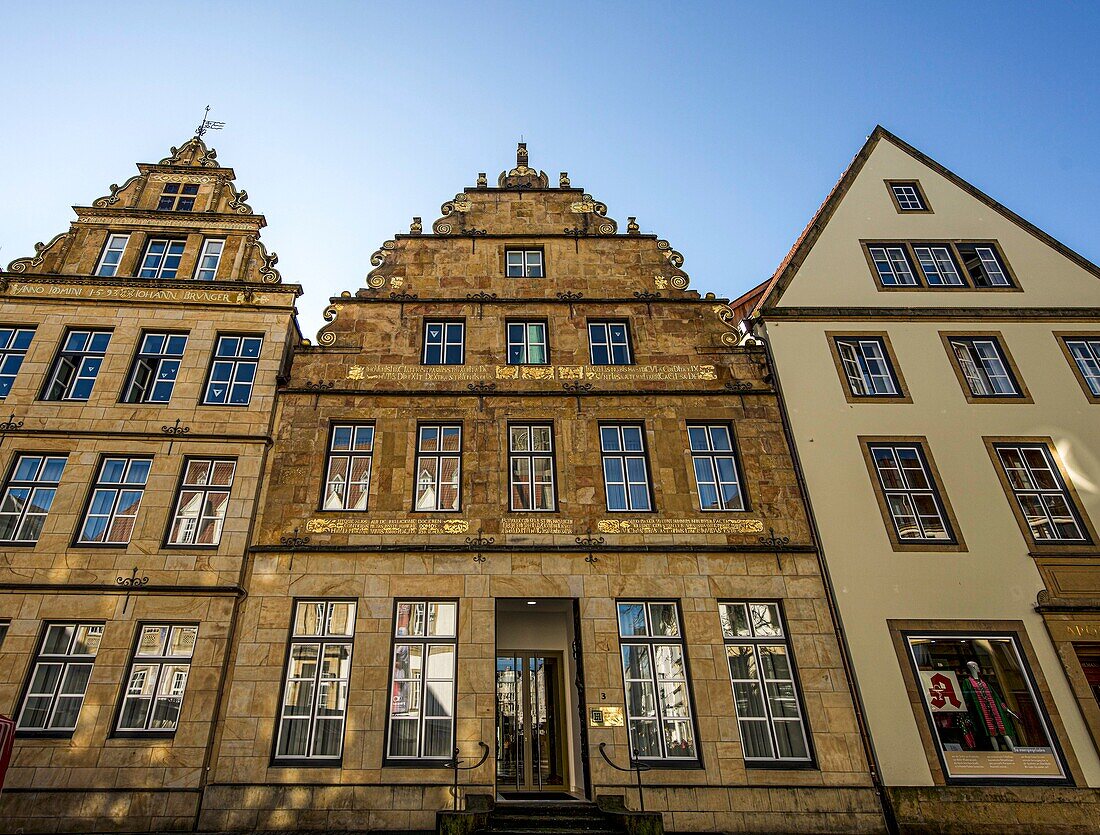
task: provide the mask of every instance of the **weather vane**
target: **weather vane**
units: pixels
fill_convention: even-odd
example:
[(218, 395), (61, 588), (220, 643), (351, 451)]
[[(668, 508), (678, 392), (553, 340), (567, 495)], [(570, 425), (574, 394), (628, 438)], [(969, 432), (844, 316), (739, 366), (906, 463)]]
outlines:
[(219, 130), (225, 127), (225, 122), (219, 121), (211, 121), (206, 118), (211, 108), (207, 105), (204, 113), (204, 117), (196, 131), (194, 136), (201, 138), (208, 130)]

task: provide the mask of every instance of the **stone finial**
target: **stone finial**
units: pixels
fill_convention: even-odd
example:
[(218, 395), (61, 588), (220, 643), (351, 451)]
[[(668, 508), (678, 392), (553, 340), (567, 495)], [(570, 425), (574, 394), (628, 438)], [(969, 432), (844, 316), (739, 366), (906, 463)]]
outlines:
[(517, 164), (515, 168), (506, 172), (502, 172), (498, 180), (498, 187), (503, 188), (526, 189), (534, 188), (539, 189), (549, 189), (549, 182), (546, 173), (530, 168), (528, 164), (529, 160), (526, 143), (520, 142), (517, 149)]
[(640, 233), (640, 228), (636, 221), (636, 217), (628, 217), (627, 230), (628, 234), (636, 235)]
[(517, 150), (517, 167), (522, 168), (526, 168), (528, 165), (528, 154), (526, 144), (525, 142), (519, 142)]
[(570, 187), (570, 180), (567, 172), (560, 172), (559, 177), (559, 188), (565, 189)]
[(476, 187), (481, 188), (487, 188), (487, 176), (485, 172), (480, 172), (477, 177)]
[(410, 234), (414, 235), (418, 235), (422, 233), (422, 218), (419, 216), (414, 216), (410, 225)]

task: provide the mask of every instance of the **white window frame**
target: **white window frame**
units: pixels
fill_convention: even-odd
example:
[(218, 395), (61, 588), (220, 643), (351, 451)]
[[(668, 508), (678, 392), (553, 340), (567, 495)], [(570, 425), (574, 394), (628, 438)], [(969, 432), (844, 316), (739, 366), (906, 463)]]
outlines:
[(889, 184), (900, 211), (927, 211), (928, 207), (915, 183), (909, 182), (898, 182)]
[[(258, 375), (258, 368), (263, 349), (264, 335), (246, 334), (218, 334), (204, 392), (203, 405), (242, 407), (249, 406)], [(242, 402), (233, 402), (232, 398), (234, 389), (239, 386), (247, 386), (248, 398)], [(214, 381), (215, 370), (220, 366), (229, 366), (229, 381)], [(237, 339), (237, 349), (231, 354), (220, 354), (222, 343)], [(211, 392), (215, 385), (225, 385), (225, 396), (222, 400), (212, 399)], [(247, 356), (243, 353), (246, 343), (251, 341), (258, 342), (255, 356)], [(241, 370), (246, 367), (252, 367), (252, 375), (250, 380), (241, 380)]]
[(1064, 337), (1065, 344), (1070, 354), (1075, 362), (1088, 389), (1093, 396), (1100, 397), (1100, 336), (1095, 338), (1083, 337)]
[[(197, 624), (153, 623), (141, 623), (139, 628), (119, 706), (114, 732), (119, 735), (172, 735), (177, 731), (199, 627)], [(127, 705), (139, 701), (149, 702), (142, 724), (123, 725)], [(160, 705), (168, 705), (168, 711), (174, 710), (174, 718), (169, 722), (152, 727)]]
[[(35, 544), (39, 539), (67, 463), (67, 455), (30, 454), (24, 453), (16, 456), (4, 488), (3, 497), (0, 501), (0, 518), (16, 516), (11, 537), (0, 539), (0, 542), (16, 544)], [(40, 527), (33, 537), (25, 536), (28, 519), (41, 519)], [(33, 478), (17, 478), (25, 461), (34, 467)], [(60, 461), (56, 480), (43, 479), (43, 475), (48, 468), (57, 466)], [(43, 504), (46, 508), (41, 512), (31, 512), (32, 507), (41, 508)], [(18, 499), (18, 491), (26, 491), (26, 498)]]
[(920, 283), (915, 270), (903, 244), (869, 244), (867, 248), (880, 283), (886, 287), (919, 287)]
[[(90, 493), (79, 531), (77, 545), (104, 545), (125, 546), (131, 541), (150, 472), (153, 458), (146, 456), (133, 456), (105, 455), (100, 461), (95, 482)], [(107, 539), (117, 522), (128, 519), (132, 521), (130, 532), (125, 539)], [(102, 539), (86, 538), (89, 523), (93, 517), (107, 519), (102, 531)], [(120, 481), (104, 481), (105, 470), (113, 462), (123, 462)], [(132, 512), (121, 513), (120, 503), (125, 493), (138, 493), (137, 500), (132, 506)], [(107, 513), (93, 513), (99, 494), (109, 499), (110, 507)], [(129, 481), (135, 468), (139, 475), (144, 468), (144, 474), (139, 481)]]
[[(608, 512), (648, 512), (653, 510), (653, 490), (649, 471), (645, 427), (642, 423), (602, 423), (598, 425), (600, 439), (601, 461), (604, 480), (606, 505)], [(641, 437), (641, 448), (637, 450), (627, 450), (624, 429), (636, 429)], [(613, 508), (611, 498), (611, 485), (622, 486), (624, 493), (626, 506), (621, 508)], [(646, 500), (645, 506), (635, 505), (630, 487), (644, 484)], [(640, 460), (643, 474), (643, 481), (631, 480), (628, 461)], [(617, 460), (622, 475), (621, 479), (609, 477), (608, 463)], [(609, 430), (615, 432), (618, 449), (609, 446), (606, 442), (605, 433)]]
[[(175, 509), (170, 523), (167, 541), (167, 546), (215, 547), (219, 545), (231, 495), (237, 461), (231, 458), (185, 457), (174, 504)], [(212, 542), (197, 542), (196, 538), (206, 525), (213, 525), (214, 536)], [(228, 484), (214, 484), (209, 482), (220, 469), (223, 474), (225, 466), (229, 467)], [(191, 470), (195, 465), (206, 468), (206, 481), (194, 477)], [(215, 500), (220, 500), (211, 514), (211, 505)]]
[[(364, 512), (368, 511), (370, 484), (373, 467), (373, 453), (375, 438), (375, 424), (371, 423), (336, 422), (331, 426), (325, 469), (325, 478), (320, 510), (325, 511), (347, 511)], [(353, 506), (349, 506), (349, 498), (353, 485), (360, 490), (360, 500)], [(362, 476), (352, 481), (349, 476), (365, 461), (366, 470)], [(349, 430), (347, 446), (338, 446), (338, 436), (345, 430)]]
[[(971, 395), (975, 397), (1022, 397), (1022, 390), (1011, 369), (999, 339), (991, 337), (960, 336), (948, 336), (951, 349), (958, 363)], [(1007, 391), (997, 389), (1007, 387)]]
[[(506, 270), (506, 277), (513, 278), (545, 278), (544, 257), (543, 249), (536, 249), (506, 248), (505, 252)], [(519, 270), (518, 274), (513, 273), (514, 268)]]
[[(1030, 537), (1038, 544), (1061, 543), (1090, 543), (1091, 539), (1083, 518), (1049, 446), (1042, 441), (1030, 443), (994, 443), (997, 458), (1017, 506), (1026, 522)], [(1058, 518), (1065, 518), (1054, 507), (1055, 499), (1063, 501), (1069, 520), (1077, 531), (1077, 536), (1061, 536)], [(1036, 510), (1042, 511), (1041, 521), (1053, 535), (1049, 536), (1037, 536), (1036, 520), (1041, 520)], [(1009, 451), (1016, 451), (1022, 466), (1010, 466), (1004, 454)], [(1025, 502), (1026, 496), (1038, 504), (1031, 504), (1032, 511)], [(1036, 461), (1036, 456), (1028, 453), (1039, 453), (1040, 461)]]
[[(117, 276), (130, 237), (129, 233), (113, 233), (108, 235), (94, 274), (98, 277), (113, 277)], [(110, 255), (118, 255), (113, 260), (109, 260)]]
[[(413, 510), (421, 512), (460, 512), (462, 501), (462, 471), (463, 427), (461, 423), (425, 423), (417, 426), (417, 442), (415, 458), (414, 499)], [(455, 460), (455, 475), (445, 484), (453, 484), (456, 491), (455, 507), (441, 507), (443, 480), (442, 470), (444, 460)], [(444, 432), (457, 429), (458, 437), (458, 450), (442, 450)], [(426, 437), (425, 432), (432, 430), (437, 431), (436, 450), (424, 450)], [(422, 463), (429, 460), (434, 461), (434, 475), (426, 472), (427, 480), (423, 476), (421, 470)], [(425, 501), (431, 491), (431, 501)]]
[[(590, 355), (590, 364), (602, 366), (632, 365), (634, 361), (629, 323), (625, 320), (602, 320), (588, 323), (588, 328)], [(596, 345), (607, 348), (608, 362), (597, 362), (595, 354)], [(613, 341), (611, 328), (620, 325), (623, 329), (623, 340)], [(625, 362), (617, 362), (615, 356), (615, 347), (624, 348), (626, 357)], [(592, 338), (598, 335), (598, 339)]]
[[(342, 757), (347, 718), (357, 605), (356, 601), (344, 599), (295, 599), (291, 609), (291, 623), (275, 737), (274, 761), (307, 761), (338, 762)], [(339, 750), (334, 754), (315, 753), (318, 726), (324, 722), (339, 723)], [(288, 752), (283, 748), (289, 723), (308, 723), (305, 752)], [(310, 687), (308, 707), (305, 713), (287, 712), (296, 707), (290, 700), (293, 685)], [(314, 607), (319, 630), (311, 634), (299, 630), (299, 616), (305, 611), (304, 607)], [(338, 708), (330, 715), (321, 715), (322, 701), (335, 685)], [(333, 631), (335, 606), (349, 606), (345, 616), (347, 632)], [(301, 659), (295, 658), (296, 648), (311, 648), (316, 651), (312, 661), (313, 671), (311, 675), (304, 674), (310, 662), (307, 654)], [(336, 675), (325, 675), (325, 661), (330, 650), (335, 650)], [(294, 675), (297, 660), (303, 661), (298, 669), (303, 670), (303, 675)]]
[[(692, 468), (700, 510), (704, 512), (746, 511), (747, 505), (735, 444), (734, 434), (730, 425), (725, 423), (703, 423), (693, 422), (688, 424), (689, 449), (692, 456)], [(718, 507), (704, 506), (702, 484), (710, 485), (715, 492)], [(732, 470), (733, 480), (723, 479), (721, 462), (728, 462), (728, 468)], [(735, 500), (727, 501), (724, 488), (731, 485), (735, 489)], [(709, 468), (709, 478), (700, 479), (701, 468)], [(721, 433), (725, 433), (728, 448), (721, 448)], [(705, 444), (697, 445), (697, 440), (702, 440)]]
[[(462, 365), (465, 361), (465, 322), (461, 320), (433, 319), (424, 321), (422, 360), (423, 365)], [(458, 345), (460, 357), (458, 362), (447, 362), (448, 349)], [(429, 362), (429, 348), (439, 348), (439, 362)], [(438, 326), (440, 330), (440, 337), (438, 341), (430, 339), (429, 331), (434, 326)], [(457, 332), (457, 338), (453, 335)]]
[[(179, 268), (186, 246), (186, 241), (178, 238), (165, 238), (151, 238), (147, 241), (138, 272), (138, 278), (155, 279), (173, 279), (178, 277)], [(164, 250), (159, 253), (153, 253), (152, 248), (158, 244), (164, 244)], [(173, 267), (165, 266), (170, 259), (175, 259)], [(155, 265), (149, 266), (151, 259)]]
[[(508, 320), (506, 324), (507, 340), (507, 365), (534, 365), (539, 366), (549, 364), (549, 356), (547, 332), (547, 322), (539, 320)], [(543, 358), (541, 362), (534, 362), (531, 358), (532, 347), (541, 348)], [(514, 340), (512, 334), (512, 328), (522, 328), (522, 336), (520, 340)], [(541, 339), (531, 339), (531, 331), (533, 327), (538, 328), (541, 333)], [(521, 352), (521, 359), (513, 361), (513, 348), (518, 348)]]
[[(512, 512), (554, 512), (557, 508), (555, 472), (556, 468), (553, 424), (544, 422), (509, 423), (507, 427), (509, 448), (508, 459), (509, 483), (509, 507)], [(532, 450), (532, 439), (535, 429), (545, 433), (549, 446), (544, 450)], [(548, 462), (549, 481), (535, 481), (535, 461)], [(549, 495), (549, 507), (535, 507), (535, 492), (541, 487), (544, 495)], [(527, 490), (528, 502), (526, 507), (516, 504), (517, 487)], [(526, 479), (522, 473), (517, 473), (517, 464), (526, 465)], [(527, 444), (522, 443), (524, 432)]]
[(850, 392), (853, 396), (870, 398), (881, 397), (901, 397), (900, 385), (883, 338), (877, 337), (836, 336), (834, 342), (844, 370)]
[(965, 287), (966, 283), (961, 274), (949, 244), (923, 244), (913, 244), (913, 250), (927, 285), (931, 287)]
[[(722, 600), (718, 604), (727, 663), (742, 740), (742, 753), (746, 763), (812, 763), (810, 741), (793, 652), (780, 601), (771, 600)], [(747, 750), (747, 728), (755, 724), (766, 724), (770, 756), (750, 755)], [(797, 726), (804, 754), (781, 754), (781, 737), (777, 730), (780, 725)], [(763, 662), (776, 656), (775, 650), (781, 648), (787, 667), (787, 676), (775, 676), (775, 665)], [(746, 658), (745, 649), (752, 675), (738, 676), (734, 663), (737, 658)], [(749, 703), (753, 695), (753, 684), (758, 701), (755, 709)]]
[[(36, 327), (0, 326), (0, 363), (0, 400), (4, 399), (10, 392), (33, 341), (36, 331)], [(21, 337), (29, 333), (24, 345), (18, 347)], [(2, 381), (8, 381), (6, 387), (2, 386)]]
[[(85, 402), (91, 398), (97, 378), (114, 331), (77, 328), (67, 330), (52, 366), (51, 374), (43, 391), (42, 399), (54, 402), (61, 401)], [(74, 392), (83, 381), (90, 381), (86, 397), (75, 397)], [(92, 344), (101, 336), (107, 336), (101, 350), (91, 350)], [(82, 348), (75, 350), (70, 347), (72, 340), (86, 337)], [(71, 375), (62, 382), (63, 372), (67, 370)], [(50, 396), (58, 386), (60, 396)]]
[[(76, 729), (95, 661), (102, 639), (104, 625), (100, 622), (46, 622), (32, 665), (18, 719), (16, 730), (47, 735), (70, 735)], [(31, 699), (46, 699), (48, 704), (44, 724), (40, 726), (26, 725), (28, 707)], [(58, 707), (63, 699), (78, 702), (72, 724), (54, 725)], [(46, 668), (59, 668), (55, 680), (47, 687), (44, 682), (35, 687), (40, 671)], [(64, 641), (64, 648), (60, 651), (46, 652), (52, 635)], [(77, 681), (71, 692), (62, 692), (66, 685), (72, 686), (74, 676)], [(75, 652), (80, 647), (91, 648), (91, 652)], [(72, 629), (71, 634), (65, 635), (66, 629)]]
[[(121, 402), (132, 404), (166, 404), (170, 402), (188, 340), (188, 334), (162, 331), (147, 331), (142, 334), (139, 349), (133, 360)], [(162, 339), (160, 350), (152, 350), (150, 343), (158, 338)], [(163, 385), (167, 383), (167, 396), (155, 396)], [(178, 345), (178, 352), (170, 352), (169, 347), (175, 349)], [(139, 377), (144, 377), (144, 381), (139, 381)]]
[[(663, 599), (629, 599), (616, 600), (616, 619), (620, 648), (620, 666), (623, 676), (628, 735), (631, 747), (631, 758), (641, 761), (661, 761), (677, 763), (696, 763), (699, 758), (698, 736), (695, 727), (693, 701), (688, 672), (687, 644), (684, 636), (679, 601)], [(666, 734), (667, 725), (679, 725), (686, 728), (694, 751), (690, 756), (677, 756), (670, 752)], [(636, 724), (656, 722), (659, 755), (643, 754), (639, 749), (635, 728)], [(644, 634), (623, 634), (623, 608), (641, 606), (644, 613)], [(673, 607), (675, 635), (658, 634), (654, 627), (653, 607)], [(631, 676), (632, 667), (627, 660), (630, 655), (627, 648), (643, 648), (647, 657), (648, 675)], [(659, 657), (662, 653), (673, 659), (678, 654), (683, 676), (662, 676)], [(650, 692), (654, 708), (635, 716), (632, 689), (642, 694)], [(683, 688), (683, 716), (670, 711), (666, 690), (675, 692), (677, 688)]]
[[(421, 761), (440, 762), (453, 757), (458, 681), (457, 637), (459, 610), (458, 600), (450, 599), (416, 599), (400, 598), (395, 601), (388, 693), (385, 762), (402, 763)], [(410, 754), (395, 754), (394, 722), (416, 721), (416, 751)], [(431, 752), (427, 750), (427, 722), (450, 723), (450, 735), (446, 751)], [(440, 624), (440, 613), (446, 607), (450, 608), (452, 629), (431, 634), (433, 624)], [(432, 655), (447, 657), (449, 650), (450, 670), (431, 670)], [(412, 697), (404, 703), (399, 701), (397, 694), (400, 684), (409, 684), (407, 690)], [(413, 649), (420, 649), (419, 676), (415, 675), (411, 661)], [(399, 661), (403, 650), (407, 661), (408, 675), (399, 676)], [(442, 713), (429, 715), (429, 694), (441, 708)], [(402, 632), (402, 607), (409, 607), (407, 625)], [(439, 699), (438, 694), (441, 687), (450, 689), (450, 699)], [(436, 690), (430, 694), (434, 683)]]
[[(882, 494), (899, 544), (931, 544), (950, 545), (955, 542), (955, 535), (939, 486), (934, 477), (922, 444), (889, 442), (870, 442), (868, 446), (877, 482), (876, 487)], [(938, 518), (944, 536), (930, 536), (924, 520)], [(919, 512), (918, 507), (918, 498), (930, 498), (936, 511), (935, 515)], [(903, 487), (887, 487), (885, 473), (890, 470), (896, 471), (902, 482)], [(910, 519), (915, 523), (918, 536), (905, 535), (901, 519)], [(884, 467), (876, 454), (876, 450), (889, 450), (893, 467)], [(916, 470), (922, 474), (926, 486), (912, 483)], [(907, 462), (911, 465), (915, 458), (918, 468), (903, 465), (902, 453), (907, 453)], [(902, 503), (906, 512), (901, 513), (894, 503), (895, 499)]]
[[(203, 242), (199, 257), (196, 262), (194, 278), (201, 281), (215, 281), (226, 242), (225, 238), (207, 238)], [(216, 247), (216, 252), (212, 250)]]

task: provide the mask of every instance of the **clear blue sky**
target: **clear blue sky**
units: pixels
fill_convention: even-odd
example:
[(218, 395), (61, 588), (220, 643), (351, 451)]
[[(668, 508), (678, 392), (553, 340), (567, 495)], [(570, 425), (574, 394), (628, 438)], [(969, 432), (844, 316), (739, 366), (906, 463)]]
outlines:
[(623, 228), (629, 214), (684, 254), (694, 289), (734, 296), (768, 276), (875, 124), (879, 122), (1089, 258), (1100, 261), (1100, 61), (1099, 4), (859, 3), (392, 3), (57, 3), (5, 2), (0, 10), (0, 98), (4, 119), (0, 175), (0, 262), (33, 253), (33, 244), (68, 228), (72, 204), (86, 204), (132, 174), (136, 161), (156, 161), (190, 135), (208, 102), (227, 129), (211, 135), (222, 162), (233, 166), (255, 209), (268, 217), (264, 240), (279, 253), (283, 276), (307, 289), (299, 306), (304, 333), (313, 336), (328, 296), (361, 287), (373, 250), (417, 215), (434, 222), (440, 205), (486, 170), (491, 178), (514, 163), (515, 142), (523, 134), (535, 165), (555, 178), (560, 169), (605, 204)]

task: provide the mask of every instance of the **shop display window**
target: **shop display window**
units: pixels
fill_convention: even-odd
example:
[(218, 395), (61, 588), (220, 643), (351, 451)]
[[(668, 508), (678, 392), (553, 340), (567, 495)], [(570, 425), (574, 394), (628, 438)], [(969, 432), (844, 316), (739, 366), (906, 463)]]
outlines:
[(949, 780), (1065, 780), (1066, 773), (1045, 712), (1015, 635), (977, 636), (907, 634), (906, 639), (917, 682), (931, 726), (933, 741)]

